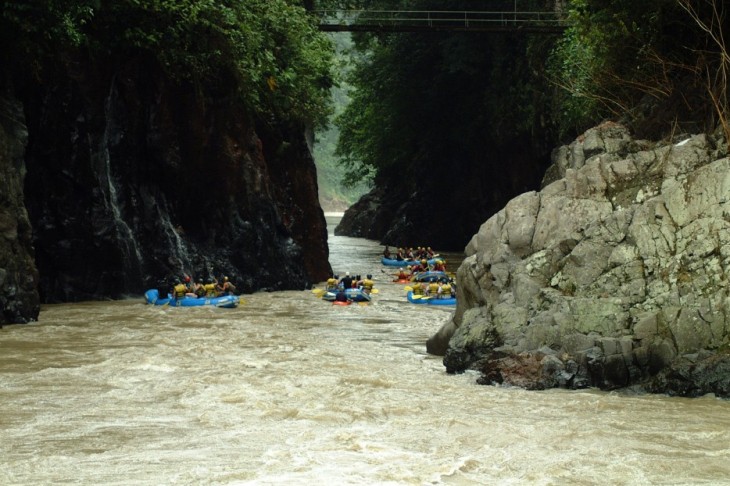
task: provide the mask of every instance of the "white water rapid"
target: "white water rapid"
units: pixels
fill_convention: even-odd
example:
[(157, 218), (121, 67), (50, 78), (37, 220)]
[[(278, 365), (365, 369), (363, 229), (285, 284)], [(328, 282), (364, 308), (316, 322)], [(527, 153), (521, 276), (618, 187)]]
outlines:
[(425, 354), (425, 342), (449, 316), (449, 309), (407, 304), (401, 285), (389, 282), (377, 257), (382, 248), (374, 241), (330, 236), (331, 262), (336, 273), (373, 274), (378, 292), (372, 304), (337, 307), (316, 298), (310, 290), (244, 295), (245, 304), (236, 309), (155, 307), (144, 304), (141, 296), (132, 300), (43, 306), (38, 323), (0, 328), (0, 484), (159, 485), (703, 485), (730, 485), (730, 402), (711, 397), (685, 399), (656, 396), (630, 396), (593, 390), (536, 392), (476, 385), (474, 374), (446, 375), (440, 358)]

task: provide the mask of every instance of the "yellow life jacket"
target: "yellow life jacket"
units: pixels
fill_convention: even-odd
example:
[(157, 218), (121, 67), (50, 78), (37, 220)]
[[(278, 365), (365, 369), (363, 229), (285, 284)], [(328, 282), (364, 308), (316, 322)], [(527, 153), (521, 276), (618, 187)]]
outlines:
[(370, 290), (372, 289), (374, 285), (374, 281), (369, 279), (365, 279), (364, 281), (363, 279), (363, 287), (366, 289)]
[(443, 284), (442, 287), (442, 296), (449, 297), (451, 296), (452, 289), (450, 284)]
[(337, 280), (333, 278), (329, 278), (327, 281), (326, 287), (328, 290), (335, 289), (337, 286)]
[(431, 294), (436, 294), (438, 290), (438, 284), (434, 282), (433, 282), (428, 285), (428, 293)]
[(186, 295), (187, 289), (185, 285), (181, 283), (174, 285), (174, 294), (176, 298), (182, 298)]
[(416, 295), (423, 295), (423, 289), (421, 285), (419, 284), (418, 284), (414, 286), (413, 290), (413, 294)]
[(216, 287), (214, 283), (210, 283), (204, 285), (206, 296), (212, 297), (216, 296)]

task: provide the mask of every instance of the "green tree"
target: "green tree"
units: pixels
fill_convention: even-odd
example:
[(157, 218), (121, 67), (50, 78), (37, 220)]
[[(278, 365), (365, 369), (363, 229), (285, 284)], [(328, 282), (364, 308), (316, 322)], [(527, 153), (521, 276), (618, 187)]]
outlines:
[[(698, 99), (697, 95), (704, 91), (702, 71), (709, 68), (716, 72), (719, 56), (710, 54), (719, 50), (684, 11), (681, 4), (698, 4), (698, 17), (709, 25), (717, 25), (717, 31), (721, 33), (724, 16), (716, 10), (714, 20), (710, 4), (718, 4), (713, 0), (698, 2), (686, 2), (682, 0), (659, 0), (652, 2), (634, 2), (627, 0), (569, 0), (567, 13), (569, 28), (553, 54), (550, 71), (556, 84), (563, 89), (558, 102), (558, 120), (565, 133), (580, 131), (606, 117), (619, 118), (636, 128), (648, 123), (642, 111), (647, 111), (649, 106), (663, 106), (661, 110), (654, 109), (665, 121), (665, 129), (674, 119), (696, 120), (702, 125), (707, 117), (708, 107), (707, 99)], [(709, 57), (715, 57), (716, 61), (709, 61)]]
[[(552, 40), (534, 40), (524, 36), (471, 33), (375, 33), (356, 36), (356, 45), (363, 54), (349, 81), (356, 87), (352, 102), (337, 121), (341, 131), (338, 153), (346, 165), (354, 167), (361, 162), (378, 174), (407, 179), (419, 174), (442, 171), (445, 163), (467, 164), (483, 158), (487, 145), (499, 139), (508, 140), (520, 133), (533, 131), (546, 102), (549, 91), (543, 79), (533, 73), (542, 73), (541, 63), (552, 44)], [(434, 1), (399, 1), (403, 8), (415, 10), (478, 10), (512, 10), (514, 2)], [(350, 180), (357, 180), (361, 170), (349, 172)], [(532, 59), (526, 56), (527, 51), (533, 53)]]
[(300, 1), (289, 0), (121, 0), (110, 2), (87, 0), (32, 0), (28, 2), (4, 2), (0, 22), (5, 51), (2, 63), (19, 73), (28, 61), (38, 67), (36, 74), (40, 76), (41, 67), (55, 60), (62, 60), (83, 49), (94, 58), (144, 56), (157, 60), (171, 78), (193, 83), (208, 94), (235, 90), (254, 112), (273, 113), (279, 117), (316, 126), (324, 124), (331, 111), (329, 90), (333, 83), (332, 64), (333, 48), (327, 36), (318, 31), (316, 19), (307, 13)]

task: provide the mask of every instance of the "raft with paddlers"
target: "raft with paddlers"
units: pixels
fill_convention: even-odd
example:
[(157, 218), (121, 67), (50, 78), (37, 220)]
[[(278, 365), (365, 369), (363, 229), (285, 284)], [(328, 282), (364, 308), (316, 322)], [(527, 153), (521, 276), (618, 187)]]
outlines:
[[(382, 256), (381, 261), (383, 265), (389, 266), (404, 267), (416, 265), (420, 265), (420, 260), (404, 260), (390, 259)], [(432, 265), (440, 258), (433, 258), (427, 260), (428, 265)]]
[(413, 291), (407, 291), (407, 299), (410, 303), (419, 305), (423, 304), (428, 305), (447, 306), (451, 306), (456, 305), (457, 301), (455, 297), (441, 298), (430, 296), (418, 294), (414, 294)]
[(424, 272), (418, 272), (413, 275), (412, 281), (421, 282), (435, 282), (440, 280), (447, 279), (448, 281), (449, 276), (447, 272), (439, 271), (428, 271)]
[(211, 306), (225, 308), (234, 308), (238, 306), (240, 302), (240, 298), (235, 295), (224, 295), (216, 297), (195, 297), (187, 296), (180, 298), (173, 298), (169, 293), (164, 297), (160, 297), (158, 289), (150, 289), (145, 292), (145, 299), (148, 304), (160, 306), (183, 307), (188, 307)]
[[(348, 299), (355, 302), (370, 302), (372, 298), (371, 294), (366, 293), (363, 289), (346, 289), (345, 293)], [(328, 301), (335, 301), (336, 297), (336, 292), (328, 291), (322, 295), (322, 299)], [(373, 289), (374, 292), (377, 289)]]

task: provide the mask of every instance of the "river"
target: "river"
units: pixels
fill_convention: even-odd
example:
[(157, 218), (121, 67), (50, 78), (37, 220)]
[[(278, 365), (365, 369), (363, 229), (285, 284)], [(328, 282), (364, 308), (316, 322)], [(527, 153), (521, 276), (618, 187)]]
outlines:
[(479, 386), (475, 374), (446, 375), (440, 358), (425, 353), (425, 341), (449, 318), (450, 309), (407, 304), (401, 285), (391, 283), (379, 261), (378, 242), (330, 235), (330, 260), (336, 273), (373, 274), (379, 292), (370, 305), (333, 306), (305, 290), (244, 295), (245, 303), (236, 309), (196, 308), (162, 308), (143, 304), (142, 296), (121, 301), (49, 305), (42, 308), (38, 323), (0, 328), (0, 484), (284, 485), (563, 485), (730, 484), (730, 402), (708, 397), (689, 399), (601, 392), (596, 390), (531, 392), (512, 388)]

